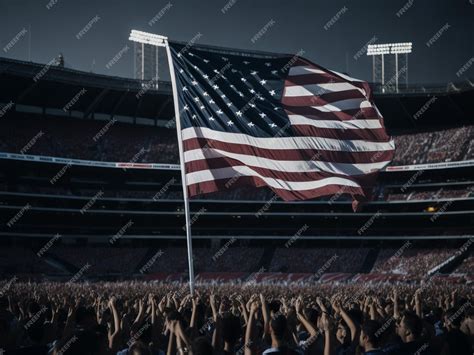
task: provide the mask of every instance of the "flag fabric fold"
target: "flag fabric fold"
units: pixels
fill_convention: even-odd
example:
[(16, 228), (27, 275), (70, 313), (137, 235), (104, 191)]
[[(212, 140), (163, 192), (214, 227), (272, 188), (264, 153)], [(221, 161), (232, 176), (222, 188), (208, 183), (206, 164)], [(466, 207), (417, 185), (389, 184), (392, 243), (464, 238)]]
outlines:
[(299, 56), (258, 54), (241, 51), (199, 47), (169, 42), (175, 73), (181, 122), (184, 162), (189, 195), (193, 196), (245, 185), (270, 187), (283, 201), (303, 200), (332, 195), (351, 195), (355, 202), (369, 198), (377, 173), (391, 162), (394, 152), (394, 143), (384, 129), (383, 118), (373, 102), (372, 93), (367, 83), (321, 67)]

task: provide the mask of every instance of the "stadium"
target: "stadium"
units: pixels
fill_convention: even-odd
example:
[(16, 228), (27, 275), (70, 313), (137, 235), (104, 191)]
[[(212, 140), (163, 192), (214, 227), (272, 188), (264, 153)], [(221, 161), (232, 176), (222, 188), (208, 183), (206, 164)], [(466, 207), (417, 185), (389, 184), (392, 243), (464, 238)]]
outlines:
[[(320, 197), (294, 201), (284, 199), (267, 186), (240, 185), (238, 173), (214, 192), (197, 194), (189, 199), (189, 222), (186, 218), (175, 109), (174, 84), (169, 80), (156, 80), (159, 54), (150, 44), (135, 44), (134, 52), (141, 62), (141, 77), (127, 78), (69, 68), (62, 58), (47, 64), (0, 57), (0, 354), (268, 354), (471, 354), (474, 344), (474, 314), (472, 309), (474, 197), (474, 81), (466, 78), (440, 84), (400, 84), (370, 82), (374, 103), (383, 116), (384, 128), (396, 146), (391, 162), (378, 172), (369, 197), (354, 207), (353, 197), (343, 189)], [(234, 54), (274, 59), (272, 53), (232, 49)], [(192, 231), (192, 251), (187, 238), (187, 227)], [(190, 280), (190, 259), (194, 278)]]

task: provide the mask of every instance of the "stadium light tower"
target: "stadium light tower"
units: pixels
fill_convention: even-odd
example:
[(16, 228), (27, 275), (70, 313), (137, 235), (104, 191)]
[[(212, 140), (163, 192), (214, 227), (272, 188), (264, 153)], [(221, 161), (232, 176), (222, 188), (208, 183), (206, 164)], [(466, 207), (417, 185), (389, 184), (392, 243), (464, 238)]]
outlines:
[(136, 79), (145, 80), (151, 80), (156, 81), (156, 88), (158, 88), (159, 70), (159, 47), (164, 47), (166, 38), (162, 36), (150, 33), (134, 30), (132, 30), (128, 39), (135, 42), (134, 49), (134, 74)]
[[(408, 54), (412, 52), (412, 42), (405, 42), (401, 43), (375, 44), (367, 46), (367, 55), (373, 57), (372, 65), (373, 81), (375, 83), (379, 82), (382, 86), (382, 91), (385, 92), (386, 88), (390, 88), (394, 85), (396, 92), (399, 90), (399, 78), (404, 76), (406, 86), (408, 86)], [(394, 56), (394, 72), (392, 77), (388, 80), (386, 80), (386, 73), (385, 56)], [(401, 70), (399, 70), (399, 59), (403, 58), (405, 63)], [(405, 54), (405, 56), (399, 58), (399, 54)]]

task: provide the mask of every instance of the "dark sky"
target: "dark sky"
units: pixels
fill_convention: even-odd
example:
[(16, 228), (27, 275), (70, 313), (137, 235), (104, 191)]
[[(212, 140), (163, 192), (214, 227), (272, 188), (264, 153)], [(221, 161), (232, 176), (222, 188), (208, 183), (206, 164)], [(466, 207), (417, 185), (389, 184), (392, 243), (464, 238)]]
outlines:
[[(409, 59), (409, 77), (411, 83), (445, 83), (474, 77), (474, 63), (460, 78), (456, 74), (474, 55), (474, 0), (252, 0), (205, 0), (201, 1), (159, 0), (154, 1), (142, 0), (0, 0), (0, 55), (11, 58), (27, 60), (29, 36), (31, 34), (31, 61), (46, 63), (59, 53), (63, 53), (68, 66), (77, 69), (126, 77), (133, 77), (133, 50), (129, 51), (108, 70), (105, 65), (128, 43), (129, 30), (136, 29), (166, 35), (170, 38), (186, 42), (198, 33), (203, 34), (198, 43), (289, 53), (295, 53), (302, 49), (308, 59), (328, 68), (339, 71), (347, 71), (353, 76), (371, 81), (371, 61), (365, 54), (356, 60), (354, 56), (368, 42), (376, 38), (376, 43), (413, 41), (414, 50)], [(271, 21), (273, 25), (267, 26), (267, 31), (254, 43), (250, 40)], [(90, 21), (91, 27), (79, 40), (75, 37)], [(163, 15), (150, 27), (149, 22), (163, 9)], [(429, 48), (426, 43), (438, 33), (438, 37)], [(396, 15), (404, 6), (406, 10), (400, 17)], [(230, 4), (226, 14), (220, 10)], [(333, 24), (325, 27), (334, 18)], [(7, 47), (13, 40), (15, 45)]]

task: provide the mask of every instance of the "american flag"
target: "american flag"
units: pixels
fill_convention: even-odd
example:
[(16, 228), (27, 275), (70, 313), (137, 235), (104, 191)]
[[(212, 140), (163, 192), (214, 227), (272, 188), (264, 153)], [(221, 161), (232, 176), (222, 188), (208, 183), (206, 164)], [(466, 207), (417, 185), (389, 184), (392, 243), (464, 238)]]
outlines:
[(182, 129), (181, 134), (187, 185), (190, 196), (224, 190), (238, 186), (267, 186), (284, 200), (303, 200), (337, 194), (351, 195), (354, 200), (362, 200), (368, 197), (377, 173), (391, 161), (394, 151), (394, 144), (384, 129), (383, 118), (373, 102), (371, 91), (367, 83), (321, 67), (297, 55), (272, 55), (193, 46), (169, 42), (175, 72)]

